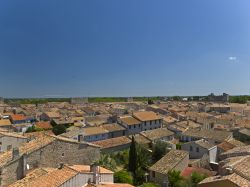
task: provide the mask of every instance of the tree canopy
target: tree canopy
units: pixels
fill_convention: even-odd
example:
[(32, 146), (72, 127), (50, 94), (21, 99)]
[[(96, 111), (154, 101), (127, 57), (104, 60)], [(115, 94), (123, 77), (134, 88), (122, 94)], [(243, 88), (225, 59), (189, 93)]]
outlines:
[(66, 132), (66, 127), (64, 125), (60, 124), (56, 125), (55, 125), (52, 130), (52, 131), (55, 135), (59, 135)]

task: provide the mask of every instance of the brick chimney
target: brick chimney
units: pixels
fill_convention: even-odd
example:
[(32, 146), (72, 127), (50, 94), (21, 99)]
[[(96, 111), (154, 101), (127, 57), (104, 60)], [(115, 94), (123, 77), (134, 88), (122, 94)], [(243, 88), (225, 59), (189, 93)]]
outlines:
[(90, 167), (90, 171), (93, 172), (93, 183), (95, 184), (99, 184), (100, 182), (100, 167), (96, 164), (92, 164)]

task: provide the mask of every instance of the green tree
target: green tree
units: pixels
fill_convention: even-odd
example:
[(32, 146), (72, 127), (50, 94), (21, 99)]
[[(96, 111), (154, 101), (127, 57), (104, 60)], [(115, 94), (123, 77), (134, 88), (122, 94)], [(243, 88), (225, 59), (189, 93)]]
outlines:
[(122, 165), (125, 167), (123, 168), (128, 168), (129, 154), (129, 149), (125, 149), (127, 150), (120, 151), (116, 154), (114, 155), (114, 159), (115, 159), (117, 164)]
[(158, 184), (154, 183), (144, 183), (139, 187), (160, 187)]
[(196, 187), (198, 183), (205, 179), (207, 176), (203, 174), (200, 174), (196, 172), (193, 172), (191, 175), (191, 177), (192, 187)]
[(164, 142), (160, 141), (157, 141), (153, 146), (153, 151), (152, 158), (154, 162), (155, 162), (162, 158), (167, 152), (167, 148), (168, 144)]
[(117, 167), (116, 161), (108, 154), (102, 154), (98, 162), (99, 165), (113, 171), (115, 171)]
[(41, 128), (35, 127), (34, 125), (32, 126), (27, 128), (26, 133), (34, 132), (43, 131), (43, 129)]
[(132, 141), (130, 146), (129, 155), (129, 168), (128, 168), (130, 172), (132, 172), (134, 175), (136, 170), (137, 164), (137, 159), (136, 144), (134, 138), (134, 136), (132, 136)]
[(169, 171), (168, 174), (168, 179), (171, 187), (181, 187), (184, 182), (183, 183), (184, 178), (181, 176), (181, 172), (180, 171), (172, 170), (173, 171)]
[(149, 152), (146, 148), (141, 145), (136, 145), (137, 157), (137, 164), (135, 173), (134, 178), (134, 183), (135, 185), (139, 185), (143, 183), (145, 180), (145, 174), (149, 166), (151, 158), (151, 156)]
[(59, 135), (66, 132), (66, 127), (64, 125), (60, 124), (56, 125), (55, 125), (52, 130), (52, 131), (55, 135)]
[(129, 174), (130, 173), (124, 170), (120, 170), (122, 171), (115, 172), (114, 175), (114, 182), (117, 183), (124, 183), (133, 184), (133, 179), (131, 175)]
[(150, 105), (154, 104), (153, 100), (152, 99), (148, 99), (148, 104)]

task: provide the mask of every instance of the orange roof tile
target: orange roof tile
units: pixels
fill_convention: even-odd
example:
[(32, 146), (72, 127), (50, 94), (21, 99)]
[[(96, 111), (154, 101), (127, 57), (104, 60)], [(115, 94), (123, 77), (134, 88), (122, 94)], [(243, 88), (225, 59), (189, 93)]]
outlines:
[(11, 119), (14, 121), (26, 120), (26, 117), (24, 115), (20, 114), (13, 114), (15, 115), (11, 115)]
[(137, 112), (133, 113), (133, 116), (139, 120), (141, 121), (145, 121), (156, 120), (163, 119), (155, 113), (150, 111), (144, 111), (142, 112)]
[(35, 125), (36, 127), (44, 129), (52, 129), (53, 128), (51, 124), (49, 123), (51, 122), (39, 121), (41, 122), (36, 122)]
[(133, 117), (129, 116), (127, 117), (121, 117), (120, 120), (124, 123), (128, 125), (134, 125), (142, 123), (141, 122)]

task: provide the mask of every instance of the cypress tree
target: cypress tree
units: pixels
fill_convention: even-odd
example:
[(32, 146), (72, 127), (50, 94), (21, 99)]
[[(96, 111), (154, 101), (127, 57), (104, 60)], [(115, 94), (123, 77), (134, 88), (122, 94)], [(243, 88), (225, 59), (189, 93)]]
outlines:
[(134, 138), (134, 136), (132, 136), (132, 141), (130, 146), (129, 155), (129, 171), (133, 173), (134, 174), (135, 174), (137, 163), (137, 159), (136, 144)]

